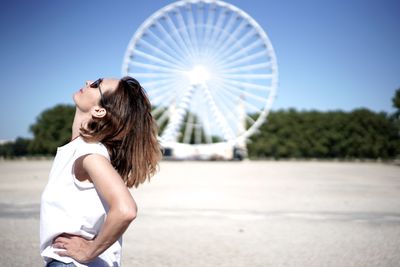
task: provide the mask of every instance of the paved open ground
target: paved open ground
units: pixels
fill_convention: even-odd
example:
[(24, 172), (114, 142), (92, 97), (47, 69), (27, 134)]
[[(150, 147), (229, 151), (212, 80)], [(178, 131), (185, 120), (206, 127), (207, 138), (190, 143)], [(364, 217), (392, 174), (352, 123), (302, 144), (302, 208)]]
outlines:
[[(388, 164), (376, 163), (301, 162), (246, 162), (162, 162), (159, 173), (151, 182), (131, 191), (139, 207), (139, 215), (124, 235), (123, 266), (176, 267), (185, 266), (283, 266), (310, 267), (333, 266), (341, 267), (354, 266), (360, 267), (377, 266), (387, 267), (400, 266), (400, 167)], [(40, 195), (46, 183), (51, 161), (0, 161), (0, 266), (43, 266), (39, 253), (39, 215)]]

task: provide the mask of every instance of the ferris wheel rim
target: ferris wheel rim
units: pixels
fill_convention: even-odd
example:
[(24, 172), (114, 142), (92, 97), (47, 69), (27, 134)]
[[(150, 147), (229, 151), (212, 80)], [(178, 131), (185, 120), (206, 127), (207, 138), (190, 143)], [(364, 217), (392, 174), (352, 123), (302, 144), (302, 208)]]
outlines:
[(129, 42), (126, 50), (122, 67), (122, 74), (125, 75), (129, 74), (129, 68), (130, 58), (136, 45), (147, 29), (165, 14), (177, 8), (182, 7), (188, 4), (196, 4), (200, 3), (209, 4), (214, 4), (220, 7), (229, 9), (229, 10), (234, 12), (244, 19), (256, 30), (265, 46), (270, 58), (271, 69), (273, 73), (271, 76), (271, 84), (269, 87), (270, 94), (261, 110), (260, 114), (254, 123), (242, 133), (236, 136), (231, 140), (227, 140), (227, 142), (235, 142), (238, 140), (246, 139), (257, 132), (258, 128), (264, 123), (270, 111), (272, 104), (276, 97), (276, 93), (278, 85), (278, 81), (279, 75), (275, 51), (271, 42), (268, 36), (262, 27), (247, 13), (234, 5), (218, 0), (181, 0), (169, 4), (159, 9), (146, 19), (140, 26), (134, 34)]

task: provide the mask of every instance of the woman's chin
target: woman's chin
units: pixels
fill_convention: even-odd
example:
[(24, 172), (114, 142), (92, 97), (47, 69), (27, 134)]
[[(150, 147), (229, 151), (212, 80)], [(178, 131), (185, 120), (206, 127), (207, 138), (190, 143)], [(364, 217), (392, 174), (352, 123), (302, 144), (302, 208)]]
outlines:
[(75, 92), (72, 97), (72, 99), (76, 106), (77, 102), (77, 96), (79, 93), (80, 92)]

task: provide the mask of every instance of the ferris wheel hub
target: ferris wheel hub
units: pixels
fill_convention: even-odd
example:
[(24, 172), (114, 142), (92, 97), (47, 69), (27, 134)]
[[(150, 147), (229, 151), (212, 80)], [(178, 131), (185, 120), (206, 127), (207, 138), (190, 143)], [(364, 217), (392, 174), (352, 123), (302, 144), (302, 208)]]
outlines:
[(192, 86), (200, 85), (204, 85), (210, 78), (210, 74), (206, 67), (205, 67), (202, 65), (195, 65), (192, 70), (187, 73), (189, 79)]

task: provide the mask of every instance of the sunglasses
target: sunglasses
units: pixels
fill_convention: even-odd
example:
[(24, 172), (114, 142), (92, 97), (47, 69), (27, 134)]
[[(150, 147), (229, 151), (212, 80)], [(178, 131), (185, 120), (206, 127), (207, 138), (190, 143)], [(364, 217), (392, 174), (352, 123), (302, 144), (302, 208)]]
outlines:
[(100, 85), (103, 80), (103, 78), (100, 78), (98, 79), (92, 83), (91, 83), (89, 87), (92, 88), (97, 88), (99, 89), (100, 97), (101, 97), (100, 101), (102, 106), (104, 107), (105, 105), (104, 106), (104, 101), (103, 94), (101, 90)]

